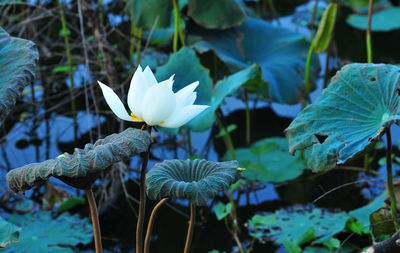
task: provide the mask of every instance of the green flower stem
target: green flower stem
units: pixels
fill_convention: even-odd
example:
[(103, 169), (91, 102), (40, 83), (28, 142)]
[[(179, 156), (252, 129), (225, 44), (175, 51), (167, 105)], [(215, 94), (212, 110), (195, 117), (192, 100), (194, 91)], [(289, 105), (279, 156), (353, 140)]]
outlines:
[(373, 4), (373, 0), (369, 0), (368, 18), (368, 21), (366, 35), (367, 56), (367, 61), (368, 63), (372, 63), (372, 54), (371, 37), (371, 26), (372, 14)]
[(164, 199), (160, 200), (154, 208), (151, 214), (147, 229), (145, 240), (144, 249), (144, 253), (149, 253), (150, 245), (150, 237), (151, 235), (154, 222), (155, 219), (158, 212), (158, 211), (165, 202), (169, 200), (169, 198), (162, 198)]
[(398, 221), (396, 203), (396, 199), (394, 191), (393, 181), (392, 166), (392, 146), (391, 135), (390, 126), (386, 131), (387, 142), (386, 159), (387, 179), (387, 186), (390, 199), (391, 207), (391, 212), (395, 228), (396, 228), (397, 231), (398, 225)]
[(190, 129), (186, 129), (187, 141), (188, 148), (188, 152), (190, 156), (193, 155), (192, 147), (191, 142), (191, 133)]
[(103, 252), (101, 240), (101, 235), (99, 221), (97, 208), (95, 200), (93, 193), (91, 189), (85, 190), (88, 201), (91, 215), (92, 224), (93, 228), (93, 232), (95, 244), (95, 247), (96, 253), (101, 253)]
[(73, 70), (72, 65), (71, 50), (69, 42), (67, 29), (67, 25), (64, 13), (61, 2), (60, 0), (57, 0), (62, 28), (62, 32), (64, 39), (64, 43), (66, 48), (66, 52), (68, 67), (68, 74), (70, 82), (70, 86), (71, 108), (74, 127), (74, 141), (76, 141), (77, 137), (77, 124), (76, 111), (76, 107), (74, 95), (74, 87)]
[(142, 28), (138, 28), (140, 27), (136, 28), (137, 34), (136, 55), (136, 65), (139, 65), (141, 57), (141, 46), (142, 32)]
[(236, 156), (235, 154), (233, 145), (232, 140), (230, 136), (230, 134), (226, 128), (223, 124), (222, 121), (218, 115), (217, 111), (213, 114), (215, 114), (216, 120), (219, 127), (221, 131), (225, 131), (225, 135), (223, 137), (224, 142), (227, 149), (230, 152), (232, 160), (236, 160)]
[(104, 20), (103, 15), (104, 5), (103, 0), (99, 0), (99, 17), (100, 25), (102, 26), (104, 24)]
[(302, 105), (302, 109), (304, 109), (307, 105), (308, 98), (310, 90), (310, 85), (309, 81), (310, 71), (311, 62), (312, 54), (314, 50), (315, 44), (316, 43), (312, 42), (309, 48), (308, 54), (307, 55), (305, 71), (305, 75), (304, 92), (304, 99)]
[(229, 200), (232, 205), (231, 213), (231, 217), (233, 221), (232, 231), (231, 232), (236, 243), (239, 249), (240, 253), (244, 253), (244, 250), (239, 239), (238, 234), (238, 219), (236, 207), (236, 204), (233, 198), (232, 194), (225, 193)]
[[(143, 159), (140, 177), (140, 194), (139, 211), (137, 223), (136, 236), (136, 253), (142, 253), (143, 247), (143, 227), (145, 215), (146, 195), (146, 187), (145, 183), (147, 166), (149, 158), (150, 149), (150, 145), (147, 151), (147, 152), (143, 154)], [(145, 125), (146, 129), (149, 134), (151, 133), (151, 126)]]
[(180, 21), (179, 16), (179, 9), (177, 0), (172, 0), (173, 4), (174, 14), (174, 29), (173, 46), (173, 52), (177, 52), (178, 48), (178, 44), (179, 26)]
[(189, 225), (184, 251), (184, 253), (189, 253), (190, 249), (190, 247), (193, 235), (194, 227), (195, 223), (196, 209), (195, 205), (191, 204), (190, 205), (190, 212), (191, 210)]
[(246, 123), (246, 144), (249, 146), (251, 142), (251, 125), (250, 110), (248, 102), (248, 96), (246, 88), (244, 91), (244, 101), (245, 105)]

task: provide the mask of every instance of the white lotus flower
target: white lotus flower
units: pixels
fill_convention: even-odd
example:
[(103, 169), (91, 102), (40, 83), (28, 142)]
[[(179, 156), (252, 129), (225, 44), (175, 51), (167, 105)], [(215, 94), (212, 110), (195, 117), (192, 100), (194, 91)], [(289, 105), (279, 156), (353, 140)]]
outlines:
[(168, 80), (158, 83), (154, 75), (148, 66), (144, 70), (139, 66), (133, 76), (131, 81), (127, 99), (127, 103), (131, 113), (129, 114), (119, 98), (110, 87), (98, 81), (106, 101), (113, 112), (122, 120), (137, 122), (144, 122), (151, 126), (160, 126), (170, 128), (178, 128), (188, 122), (208, 107), (204, 105), (193, 105), (197, 95), (194, 91), (200, 82), (197, 81), (183, 88), (176, 93), (172, 92), (173, 80), (174, 74)]

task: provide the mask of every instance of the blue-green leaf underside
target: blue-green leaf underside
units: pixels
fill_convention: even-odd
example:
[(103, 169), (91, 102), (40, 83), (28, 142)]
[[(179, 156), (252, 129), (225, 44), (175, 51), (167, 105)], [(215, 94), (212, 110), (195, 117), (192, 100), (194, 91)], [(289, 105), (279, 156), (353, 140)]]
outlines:
[[(197, 33), (205, 40), (194, 43), (194, 48), (200, 52), (214, 50), (221, 60), (225, 62), (232, 72), (234, 72), (256, 63), (261, 67), (262, 73), (262, 77), (269, 85), (268, 94), (261, 94), (266, 97), (270, 97), (272, 101), (280, 103), (286, 103), (293, 104), (297, 103), (303, 99), (304, 77), (304, 73), (306, 57), (310, 44), (301, 34), (294, 32), (280, 26), (276, 26), (259, 19), (250, 18), (240, 26), (224, 30), (204, 30), (200, 29)], [(311, 73), (314, 73), (316, 64), (316, 58), (314, 57), (312, 62)]]
[(331, 80), (330, 84), (322, 93), (313, 104), (304, 109), (295, 119), (285, 131), (289, 144), (289, 150), (293, 155), (296, 150), (304, 149), (312, 145), (312, 150), (308, 162), (309, 166), (315, 171), (333, 168), (337, 164), (341, 164), (363, 152), (371, 143), (375, 143), (392, 123), (399, 124), (399, 114), (398, 109), (399, 97), (397, 90), (400, 86), (400, 68), (394, 65), (376, 64), (355, 64), (345, 65)]
[(17, 226), (9, 222), (8, 222), (1, 217), (0, 218), (0, 248), (3, 248), (10, 244), (18, 242), (21, 229)]
[[(400, 7), (392, 7), (375, 13), (372, 15), (371, 26), (371, 31), (376, 32), (384, 32), (394, 30), (400, 28)], [(347, 19), (347, 23), (352, 26), (359, 29), (366, 30), (367, 26), (368, 16), (359, 14), (351, 14)]]
[(40, 211), (39, 212), (23, 215), (13, 214), (8, 221), (20, 227), (21, 227), (20, 238), (19, 242), (14, 244), (9, 245), (1, 251), (6, 253), (11, 252), (48, 253), (55, 253), (74, 252), (71, 247), (80, 244), (87, 244), (91, 242), (92, 238), (92, 227), (87, 219), (80, 219), (78, 215), (71, 215), (65, 213), (53, 219), (50, 212)]
[(94, 144), (86, 144), (83, 150), (76, 148), (73, 154), (65, 154), (54, 159), (48, 160), (41, 163), (37, 163), (29, 164), (19, 168), (12, 170), (7, 173), (7, 181), (9, 188), (15, 192), (22, 192), (47, 181), (51, 175), (74, 187), (81, 189), (88, 189), (97, 178), (100, 172), (104, 171), (113, 164), (130, 158), (141, 153), (146, 152), (151, 142), (151, 137), (147, 132), (131, 128), (129, 128), (121, 133), (109, 135), (106, 138), (97, 140)]
[(34, 48), (34, 43), (30, 41), (9, 36), (7, 32), (0, 27), (0, 125), (2, 125), (6, 117), (12, 110), (17, 100), (20, 96), (23, 90), (34, 78), (34, 74), (36, 65), (35, 62), (38, 58), (38, 52), (36, 48)]
[(161, 163), (157, 163), (146, 175), (147, 194), (150, 199), (173, 198), (179, 198), (188, 200), (191, 204), (198, 205), (205, 205), (207, 201), (215, 197), (220, 192), (228, 190), (230, 185), (236, 182), (240, 178), (240, 173), (237, 169), (239, 166), (237, 161), (221, 162), (215, 162), (197, 159), (195, 160), (167, 160)]
[(168, 0), (128, 0), (125, 9), (130, 15), (136, 27), (147, 29), (151, 29), (155, 23), (156, 19), (158, 19), (157, 23), (156, 28), (162, 28), (170, 26), (172, 6), (172, 1)]

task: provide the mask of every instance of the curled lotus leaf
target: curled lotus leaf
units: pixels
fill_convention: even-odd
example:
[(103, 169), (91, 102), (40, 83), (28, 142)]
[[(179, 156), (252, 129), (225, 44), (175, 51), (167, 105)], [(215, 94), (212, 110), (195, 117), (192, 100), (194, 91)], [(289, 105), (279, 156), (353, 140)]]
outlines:
[(23, 89), (33, 80), (36, 65), (34, 61), (38, 59), (38, 52), (36, 48), (34, 48), (34, 43), (30, 41), (18, 38), (12, 37), (4, 30), (0, 26), (0, 84), (1, 82), (0, 91), (0, 126), (6, 117), (12, 110)]
[(237, 161), (219, 162), (214, 162), (200, 159), (194, 160), (167, 160), (161, 163), (157, 163), (146, 175), (147, 194), (150, 199), (159, 199), (167, 197), (187, 199), (190, 203), (198, 206), (205, 205), (207, 201), (215, 197), (219, 192), (228, 190), (230, 185), (236, 182), (240, 177), (239, 165)]
[(103, 139), (99, 139), (93, 144), (86, 144), (83, 150), (76, 148), (73, 154), (64, 154), (54, 159), (48, 160), (41, 163), (34, 163), (12, 170), (7, 173), (7, 181), (9, 188), (15, 192), (28, 190), (34, 186), (44, 183), (51, 176), (55, 177), (72, 186), (81, 189), (88, 189), (93, 183), (101, 172), (105, 170), (113, 164), (130, 158), (141, 153), (146, 152), (151, 142), (151, 137), (147, 132), (137, 129), (129, 128), (118, 134), (112, 134)]
[(350, 159), (355, 157), (364, 151), (369, 145), (378, 141), (392, 123), (399, 124), (399, 97), (398, 93), (400, 86), (400, 68), (394, 65), (378, 64), (359, 64), (355, 63), (344, 66), (331, 80), (330, 84), (317, 99), (314, 103), (304, 109), (296, 118), (285, 131), (289, 144), (289, 152), (294, 154), (296, 150), (313, 146), (308, 162), (309, 166), (314, 170), (330, 169), (337, 164), (342, 164)]

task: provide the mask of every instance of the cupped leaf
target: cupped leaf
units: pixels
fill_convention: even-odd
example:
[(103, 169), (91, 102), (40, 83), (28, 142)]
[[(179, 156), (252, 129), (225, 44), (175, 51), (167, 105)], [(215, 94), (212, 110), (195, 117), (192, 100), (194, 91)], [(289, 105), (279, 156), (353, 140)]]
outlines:
[[(169, 61), (164, 65), (158, 68), (156, 74), (157, 79), (161, 81), (169, 78), (172, 72), (175, 74), (175, 80), (173, 88), (175, 92), (195, 81), (199, 81), (199, 85), (196, 90), (197, 96), (195, 104), (204, 105), (209, 105), (210, 107), (201, 113), (188, 123), (185, 126), (191, 129), (192, 131), (201, 132), (208, 130), (215, 121), (214, 113), (223, 102), (226, 96), (234, 94), (238, 88), (249, 82), (261, 82), (260, 69), (257, 65), (253, 65), (226, 78), (217, 82), (214, 89), (212, 87), (212, 81), (209, 75), (209, 70), (202, 66), (194, 51), (190, 48), (184, 47), (170, 57)], [(174, 133), (178, 132), (177, 128)], [(167, 132), (171, 133), (171, 129)]]
[(247, 19), (247, 15), (244, 6), (243, 2), (239, 0), (221, 0), (217, 1), (213, 0), (188, 0), (188, 14), (195, 22), (204, 27), (208, 29), (224, 29), (229, 28), (240, 25)]
[(41, 163), (34, 163), (12, 170), (7, 173), (7, 181), (9, 188), (15, 192), (28, 190), (34, 186), (44, 183), (51, 175), (74, 187), (81, 189), (88, 189), (97, 178), (100, 172), (105, 170), (114, 163), (127, 159), (146, 151), (151, 142), (151, 137), (147, 132), (131, 128), (129, 128), (118, 134), (113, 134), (97, 141), (93, 144), (86, 144), (84, 149), (76, 149), (72, 155), (68, 154), (64, 154), (54, 159), (45, 161)]
[(75, 246), (81, 243), (86, 244), (90, 243), (92, 239), (92, 227), (87, 219), (82, 219), (77, 215), (69, 215), (67, 212), (54, 219), (51, 216), (50, 212), (40, 211), (39, 212), (22, 215), (14, 214), (10, 217), (9, 221), (16, 225), (21, 227), (20, 238), (19, 242), (14, 244), (9, 245), (1, 251), (6, 253), (11, 252), (49, 253), (73, 252), (70, 246)]
[(3, 248), (10, 244), (15, 243), (19, 241), (20, 231), (21, 229), (17, 226), (13, 224), (8, 222), (1, 217), (0, 218), (0, 248)]
[(0, 126), (6, 117), (11, 111), (26, 85), (28, 85), (34, 78), (35, 62), (38, 58), (38, 52), (36, 48), (34, 48), (34, 43), (30, 41), (9, 36), (7, 32), (0, 27), (0, 102)]
[[(394, 7), (386, 9), (373, 13), (371, 23), (371, 31), (378, 32), (384, 32), (394, 30), (400, 28), (400, 7)], [(359, 29), (366, 30), (368, 22), (368, 16), (359, 14), (351, 14), (347, 19), (347, 23), (352, 26)]]
[(324, 52), (328, 47), (330, 43), (334, 26), (335, 25), (337, 9), (337, 4), (335, 3), (330, 3), (326, 9), (325, 10), (316, 34), (315, 41), (315, 49), (318, 54), (320, 54)]
[(156, 19), (158, 18), (157, 24), (156, 28), (164, 28), (169, 26), (171, 21), (172, 1), (170, 0), (128, 0), (125, 10), (130, 14), (133, 19), (135, 26), (146, 29), (151, 29), (155, 23)]
[[(237, 27), (225, 30), (205, 30), (199, 29), (198, 34), (205, 39), (194, 44), (195, 49), (201, 52), (212, 50), (216, 52), (220, 59), (226, 63), (231, 71), (235, 72), (256, 63), (261, 67), (262, 73), (262, 77), (269, 85), (268, 94), (262, 94), (263, 96), (270, 97), (272, 101), (280, 103), (287, 103), (292, 104), (297, 103), (303, 99), (304, 73), (307, 53), (310, 45), (302, 35), (282, 27), (271, 24), (259, 19), (250, 18), (241, 25)], [(317, 58), (313, 57), (311, 68), (311, 73), (315, 72), (315, 67), (317, 62)]]
[(293, 179), (301, 175), (306, 167), (306, 161), (296, 156), (292, 156), (287, 152), (288, 146), (285, 138), (277, 137), (266, 138), (256, 142), (249, 148), (240, 148), (235, 150), (236, 157), (240, 164), (240, 166), (246, 168), (243, 174), (248, 180), (258, 180), (262, 182), (282, 182)]
[(198, 205), (205, 205), (207, 201), (215, 197), (219, 192), (228, 190), (230, 185), (236, 182), (240, 176), (240, 171), (236, 169), (239, 167), (237, 161), (221, 162), (215, 162), (197, 159), (195, 160), (167, 160), (161, 163), (157, 163), (146, 175), (147, 194), (150, 199), (159, 199), (167, 197), (187, 199), (191, 204)]
[(345, 66), (331, 79), (331, 83), (322, 93), (313, 104), (304, 109), (296, 118), (285, 131), (289, 144), (289, 150), (293, 155), (296, 150), (313, 146), (308, 162), (309, 166), (315, 171), (332, 168), (337, 164), (342, 164), (365, 150), (367, 146), (378, 141), (388, 127), (393, 123), (399, 124), (399, 114), (398, 109), (399, 97), (396, 90), (400, 87), (400, 68), (392, 65), (378, 64), (350, 64)]

